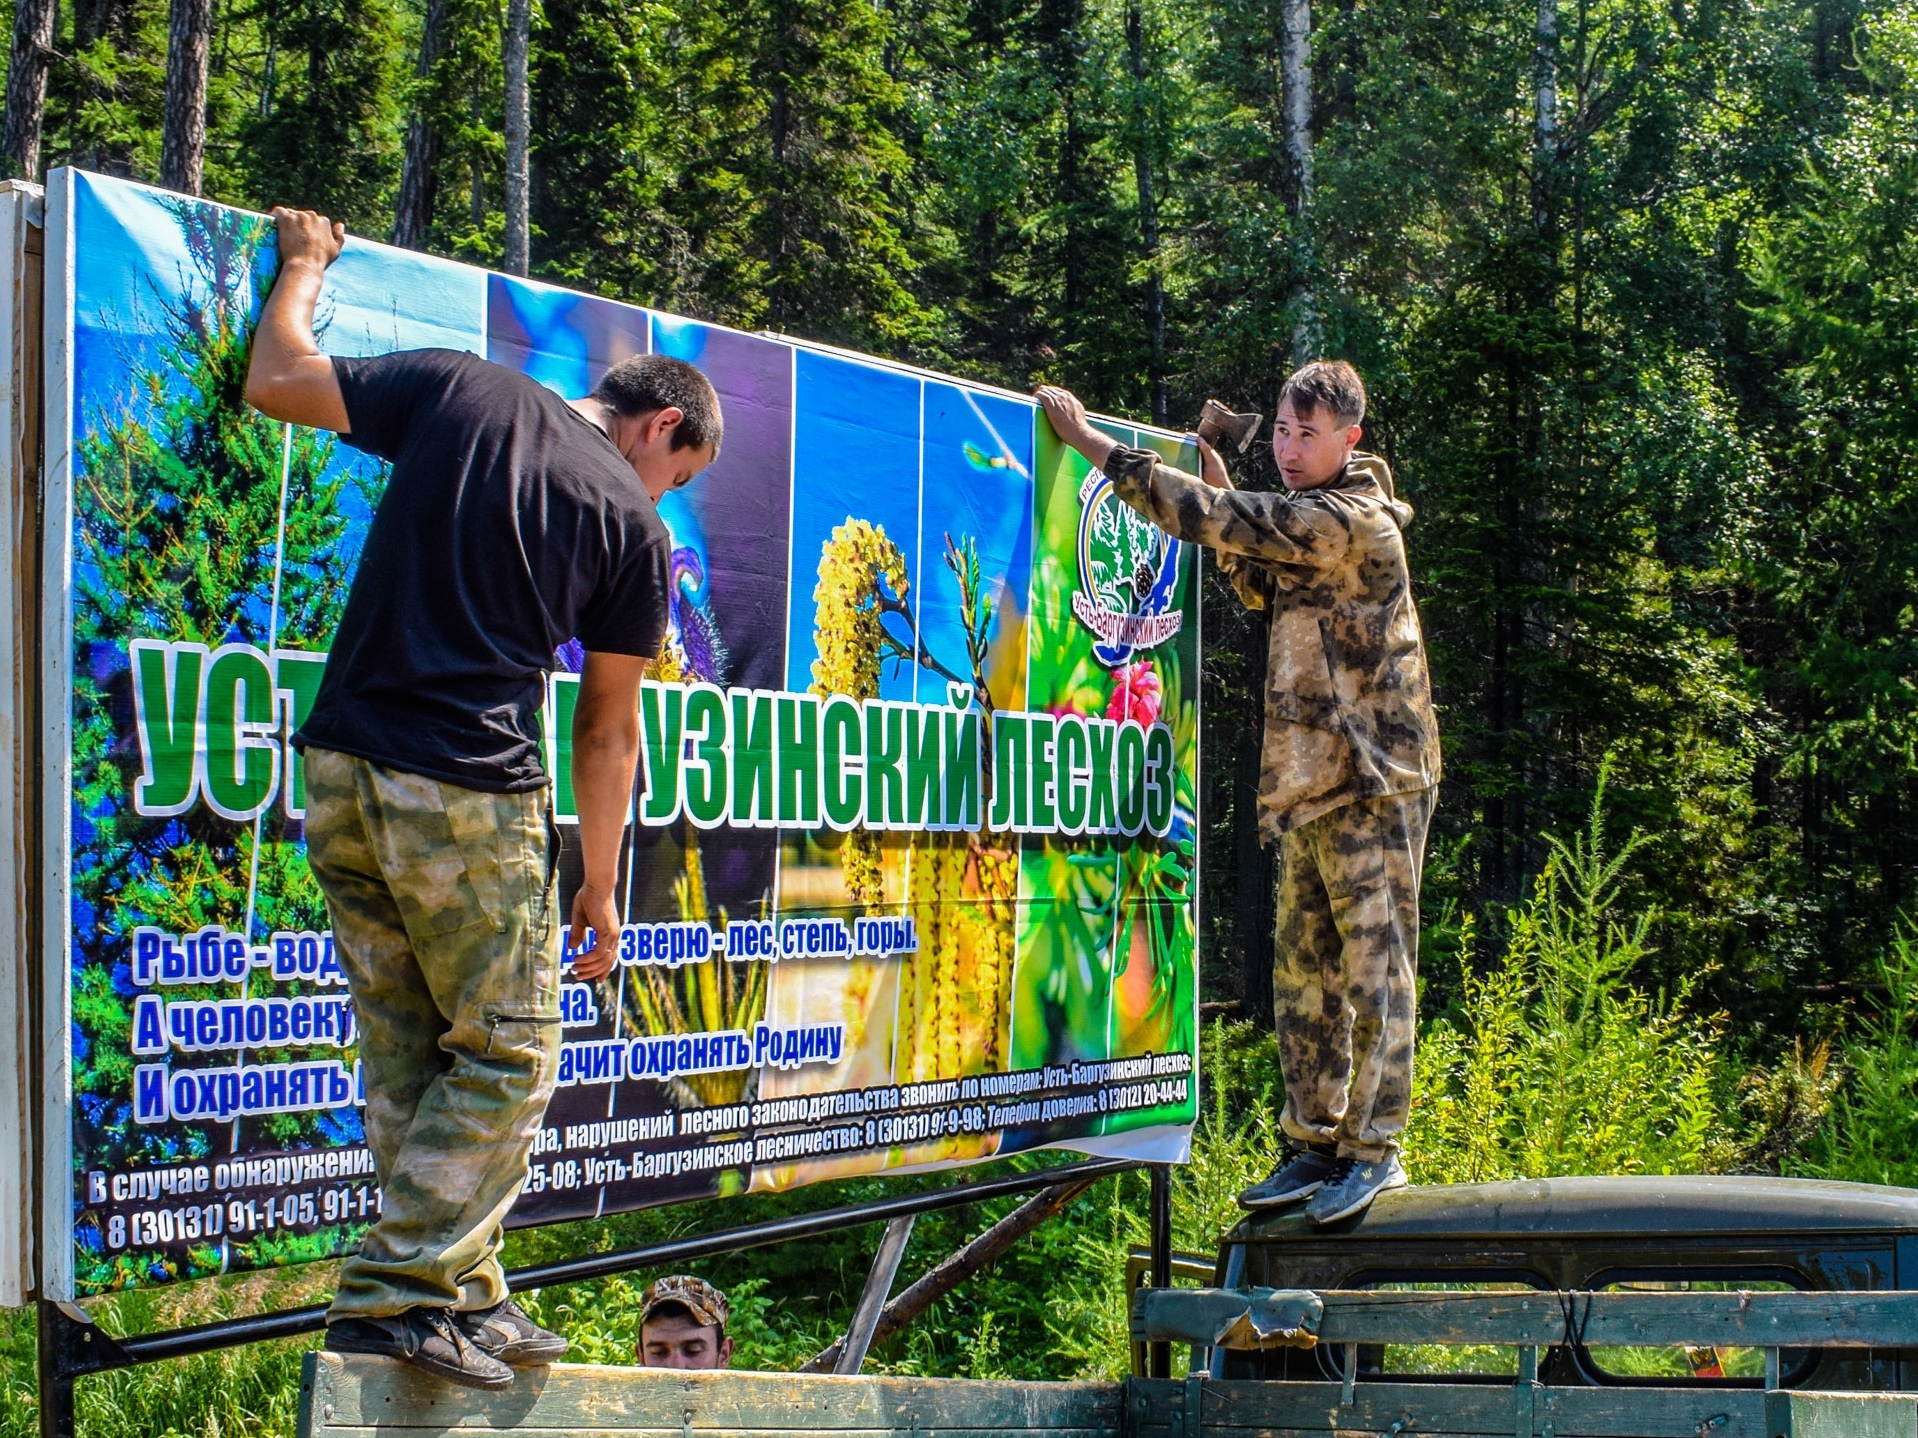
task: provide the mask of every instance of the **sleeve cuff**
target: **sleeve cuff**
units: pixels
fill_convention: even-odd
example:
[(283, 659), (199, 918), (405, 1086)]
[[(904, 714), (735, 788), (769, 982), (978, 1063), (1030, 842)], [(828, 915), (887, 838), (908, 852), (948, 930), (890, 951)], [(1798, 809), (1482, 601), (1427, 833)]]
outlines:
[(1155, 451), (1115, 444), (1104, 464), (1103, 471), (1112, 482), (1115, 490), (1122, 498), (1142, 497), (1148, 488), (1153, 468), (1162, 461)]

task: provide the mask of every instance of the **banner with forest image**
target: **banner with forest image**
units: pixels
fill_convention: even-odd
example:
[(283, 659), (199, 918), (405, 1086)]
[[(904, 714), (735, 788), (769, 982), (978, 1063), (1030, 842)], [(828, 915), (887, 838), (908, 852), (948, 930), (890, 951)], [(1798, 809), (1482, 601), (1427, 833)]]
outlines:
[[(746, 334), (352, 239), (328, 278), (317, 321), (330, 355), (447, 346), (514, 367), (571, 398), (624, 356), (658, 351), (698, 364), (721, 393), (727, 438), (713, 469), (659, 506), (674, 540), (670, 635), (640, 698), (644, 759), (622, 860), (620, 963), (604, 982), (565, 984), (563, 1070), (513, 1222), (524, 1225), (881, 1171), (974, 1161), (1047, 1145), (1162, 1160), (1183, 1158), (1196, 1103), (1195, 832), (1199, 628), (1197, 554), (1132, 513), (1018, 396), (803, 343)], [(51, 988), (69, 1003), (71, 1122), (47, 1162), (54, 1294), (71, 1296), (332, 1256), (352, 1246), (378, 1212), (350, 1003), (303, 847), (303, 767), (289, 739), (310, 706), (386, 468), (333, 436), (269, 422), (242, 401), (248, 338), (275, 270), (267, 218), (71, 170), (49, 182), (48, 705), (51, 808), (64, 802), (66, 837), (49, 856)], [(555, 653), (544, 726), (561, 851), (562, 904), (578, 881), (569, 732), (582, 654), (570, 642)], [(1113, 435), (1194, 468), (1181, 439), (1112, 423)]]

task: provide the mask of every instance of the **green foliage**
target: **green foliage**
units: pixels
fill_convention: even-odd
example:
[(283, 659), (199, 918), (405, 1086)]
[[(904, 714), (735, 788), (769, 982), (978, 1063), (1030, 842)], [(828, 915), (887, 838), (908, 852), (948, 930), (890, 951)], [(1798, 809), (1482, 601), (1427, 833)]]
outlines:
[(279, 203), (323, 210), (361, 233), (382, 236), (389, 224), (393, 190), (399, 177), (400, 88), (406, 67), (400, 11), (389, 0), (277, 0), (263, 11), (264, 38), (277, 57), (277, 75), (258, 112), (239, 127), (237, 161), (247, 178), (247, 192)]
[[(1812, 877), (1806, 897), (1822, 928), (1867, 957), (1883, 946), (1895, 913), (1913, 902), (1910, 821), (1918, 802), (1918, 501), (1918, 337), (1917, 157), (1910, 140), (1918, 99), (1918, 13), (1896, 2), (1863, 17), (1852, 40), (1860, 92), (1843, 99), (1843, 122), (1797, 157), (1789, 203), (1754, 224), (1751, 307), (1772, 344), (1779, 464), (1762, 537), (1748, 564), (1756, 620), (1769, 630), (1762, 654), (1765, 684), (1784, 720), (1778, 773), (1803, 796), (1802, 861)], [(1805, 966), (1808, 977), (1833, 971), (1829, 942)]]
[[(91, 1438), (133, 1433), (169, 1438), (291, 1438), (297, 1410), (301, 1352), (320, 1343), (317, 1338), (277, 1341), (92, 1376), (76, 1384), (76, 1431)], [(116, 1337), (312, 1303), (329, 1291), (336, 1265), (316, 1264), (292, 1272), (213, 1280), (161, 1290), (133, 1290), (92, 1307), (97, 1322)], [(35, 1314), (31, 1308), (0, 1312), (0, 1438), (27, 1438), (38, 1431), (35, 1374)]]
[(1483, 975), (1471, 971), (1473, 926), (1466, 925), (1458, 954), (1464, 970), (1456, 1015), (1438, 1015), (1421, 1033), (1412, 1122), (1404, 1140), (1408, 1169), (1419, 1182), (1466, 1182), (1598, 1173), (1690, 1173), (1723, 1171), (1737, 1159), (1734, 1118), (1724, 1105), (1728, 1067), (1722, 1015), (1700, 1016), (1690, 1010), (1694, 990), (1688, 982), (1670, 994), (1650, 995), (1627, 981), (1646, 961), (1654, 913), (1621, 914), (1618, 907), (1626, 866), (1649, 841), (1637, 832), (1614, 853), (1605, 846), (1603, 766), (1587, 829), (1569, 844), (1548, 836), (1549, 855), (1529, 900), (1511, 915), (1506, 951)]
[[(1673, 990), (1686, 973), (1769, 1055), (1790, 1049), (1807, 985), (1846, 995), (1868, 975), (1894, 913), (1918, 900), (1918, 723), (1914, 450), (1914, 21), (1911, 0), (1559, 4), (1555, 129), (1535, 134), (1536, 10), (1481, 0), (1371, 0), (1315, 8), (1314, 191), (1306, 204), (1281, 144), (1277, 0), (739, 0), (549, 0), (534, 17), (533, 272), (570, 285), (714, 319), (860, 345), (1013, 385), (1064, 379), (1105, 409), (1142, 411), (1164, 393), (1175, 424), (1209, 394), (1267, 408), (1309, 297), (1329, 350), (1356, 360), (1372, 382), (1370, 432), (1421, 515), (1409, 539), (1442, 708), (1447, 780), (1436, 822), (1454, 896), (1485, 915), (1519, 905), (1548, 855), (1541, 834), (1577, 824), (1608, 752), (1619, 814), (1654, 836), (1651, 984)], [(210, 75), (208, 193), (225, 201), (322, 203), (374, 236), (388, 228), (410, 119), (439, 136), (431, 248), (484, 263), (500, 258), (502, 114), (498, 7), (444, 0), (438, 60), (416, 79), (424, 0), (269, 0), (218, 9)], [(1261, 902), (1271, 879), (1251, 824), (1264, 633), (1219, 586), (1210, 594), (1203, 880), (1214, 995), (1266, 1012)], [(149, 179), (157, 166), (167, 10), (157, 0), (81, 0), (61, 10), (46, 156)], [(1275, 482), (1258, 452), (1238, 466), (1244, 484)], [(1164, 346), (1147, 333), (1153, 294), (1164, 297)]]
[(1866, 1002), (1858, 1027), (1841, 1052), (1846, 1081), (1832, 1102), (1827, 1119), (1795, 1171), (1817, 1177), (1918, 1187), (1918, 926), (1902, 920), (1877, 967), (1881, 990)]

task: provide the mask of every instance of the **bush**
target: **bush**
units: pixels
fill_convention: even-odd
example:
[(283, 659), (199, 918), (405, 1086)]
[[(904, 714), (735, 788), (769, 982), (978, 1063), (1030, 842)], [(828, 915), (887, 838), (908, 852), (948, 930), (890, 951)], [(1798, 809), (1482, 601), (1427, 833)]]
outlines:
[(1420, 1036), (1413, 1115), (1403, 1142), (1408, 1169), (1416, 1182), (1467, 1182), (1577, 1174), (1720, 1172), (1736, 1166), (1745, 1146), (1727, 1097), (1733, 1078), (1722, 1016), (1692, 1013), (1693, 977), (1670, 993), (1647, 994), (1628, 979), (1651, 954), (1647, 938), (1658, 916), (1648, 908), (1627, 916), (1620, 908), (1622, 874), (1647, 837), (1637, 831), (1613, 854), (1603, 837), (1606, 767), (1602, 769), (1587, 828), (1569, 843), (1547, 835), (1547, 860), (1528, 901), (1510, 913), (1505, 954), (1485, 972), (1473, 971), (1475, 925), (1467, 915), (1459, 937), (1460, 994), (1455, 1011), (1427, 1021)]
[(1835, 1098), (1804, 1159), (1792, 1168), (1805, 1176), (1918, 1187), (1918, 932), (1908, 918), (1899, 922), (1889, 948), (1876, 964), (1883, 992), (1868, 1001), (1856, 1035), (1841, 1051), (1847, 1081)]

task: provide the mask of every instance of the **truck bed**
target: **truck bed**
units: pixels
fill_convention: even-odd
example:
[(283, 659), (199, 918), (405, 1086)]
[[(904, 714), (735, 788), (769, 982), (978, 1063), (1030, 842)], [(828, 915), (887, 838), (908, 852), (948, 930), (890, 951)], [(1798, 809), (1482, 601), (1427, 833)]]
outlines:
[(1029, 1382), (682, 1371), (579, 1365), (527, 1371), (510, 1391), (483, 1393), (443, 1383), (394, 1360), (316, 1352), (305, 1357), (298, 1431), (300, 1438), (371, 1438), (375, 1435), (512, 1433), (529, 1438), (788, 1438), (816, 1434), (866, 1438), (1314, 1438), (1326, 1436), (1519, 1438), (1918, 1438), (1918, 1394), (1635, 1388), (1556, 1388), (1484, 1383), (1362, 1383), (1349, 1392), (1336, 1383), (1133, 1378), (1120, 1382)]

